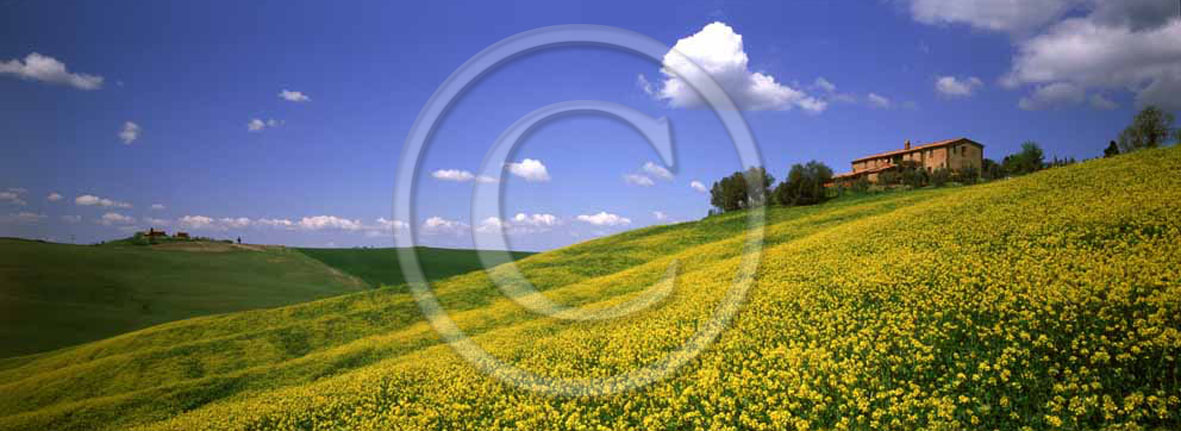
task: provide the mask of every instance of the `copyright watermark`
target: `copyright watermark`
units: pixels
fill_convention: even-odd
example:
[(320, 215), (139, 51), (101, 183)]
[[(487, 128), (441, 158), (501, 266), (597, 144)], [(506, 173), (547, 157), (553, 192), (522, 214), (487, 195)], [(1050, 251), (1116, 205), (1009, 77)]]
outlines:
[[(703, 69), (676, 51), (645, 35), (613, 27), (590, 25), (563, 25), (541, 28), (513, 35), (479, 52), (451, 74), (426, 103), (409, 132), (397, 167), (394, 207), (394, 220), (414, 220), (413, 200), (420, 160), (439, 120), (476, 80), (486, 73), (528, 52), (573, 45), (594, 45), (627, 51), (652, 59), (689, 84), (718, 116), (731, 139), (743, 169), (761, 166), (761, 158), (747, 124), (728, 95)], [(424, 275), (413, 247), (417, 244), (415, 224), (411, 223), (410, 235), (395, 236), (399, 262), (413, 297), (432, 327), (455, 352), (483, 372), (522, 389), (549, 394), (571, 396), (605, 395), (631, 390), (666, 378), (705, 350), (729, 324), (748, 295), (760, 259), (763, 241), (764, 209), (758, 205), (747, 212), (747, 227), (739, 266), (729, 289), (710, 317), (685, 343), (659, 360), (625, 373), (603, 378), (555, 377), (543, 376), (505, 362), (485, 351), (452, 320), (439, 302)], [(666, 118), (652, 118), (627, 106), (604, 101), (578, 100), (544, 106), (526, 115), (507, 128), (488, 151), (479, 173), (499, 181), (476, 183), (472, 198), (472, 220), (501, 215), (501, 183), (507, 156), (530, 131), (549, 120), (563, 116), (586, 114), (611, 116), (632, 126), (646, 139), (670, 168), (674, 165), (670, 127)], [(541, 293), (519, 272), (509, 253), (503, 230), (492, 236), (472, 235), (487, 274), (504, 295), (531, 312), (560, 319), (581, 321), (616, 319), (658, 304), (674, 290), (679, 263), (673, 260), (662, 279), (628, 301), (606, 308), (586, 309), (558, 304)], [(751, 196), (759, 196), (764, 191), (749, 177)], [(664, 61), (667, 56), (680, 56), (676, 61)]]

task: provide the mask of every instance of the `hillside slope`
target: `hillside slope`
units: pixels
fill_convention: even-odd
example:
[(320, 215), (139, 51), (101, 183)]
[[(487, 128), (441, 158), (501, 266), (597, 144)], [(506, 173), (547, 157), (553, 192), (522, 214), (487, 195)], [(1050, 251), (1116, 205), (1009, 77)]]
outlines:
[[(384, 286), (397, 286), (406, 284), (404, 276), (398, 263), (397, 248), (298, 248), (300, 252), (348, 274), (358, 277), (373, 287)], [(445, 278), (480, 269), (482, 266), (475, 250), (417, 247), (416, 251), (426, 277), (431, 280)], [(535, 253), (529, 252), (513, 252), (513, 258), (518, 259), (523, 258)]]
[(202, 243), (137, 246), (124, 245), (84, 246), (0, 238), (0, 357), (33, 353), (100, 339), (166, 322), (204, 315), (287, 305), (366, 289), (363, 283), (290, 249), (272, 247), (249, 249), (218, 243), (201, 250)]
[[(779, 208), (768, 211), (765, 247), (755, 286), (737, 318), (716, 343), (672, 377), (629, 393), (588, 398), (549, 396), (522, 391), (478, 372), (440, 342), (407, 293), (384, 289), (285, 307), (179, 321), (19, 361), (0, 361), (0, 429), (587, 429), (1022, 429), (1175, 429), (1181, 426), (1181, 361), (1181, 148), (1163, 148), (977, 186), (878, 195), (805, 208)], [(643, 229), (531, 256), (518, 262), (523, 272), (550, 298), (566, 304), (595, 307), (619, 303), (658, 281), (674, 258), (682, 268), (673, 294), (658, 306), (619, 320), (573, 323), (532, 315), (503, 298), (482, 272), (468, 273), (433, 285), (448, 314), (488, 352), (524, 369), (552, 377), (610, 376), (651, 363), (689, 338), (723, 297), (737, 268), (745, 219), (738, 213), (695, 222)]]

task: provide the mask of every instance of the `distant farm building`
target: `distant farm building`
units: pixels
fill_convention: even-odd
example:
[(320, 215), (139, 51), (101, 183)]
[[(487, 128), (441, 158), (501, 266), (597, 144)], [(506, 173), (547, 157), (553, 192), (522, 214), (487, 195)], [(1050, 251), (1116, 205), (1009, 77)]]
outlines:
[(186, 232), (177, 232), (174, 234), (174, 238), (179, 239), (190, 239), (190, 235)]
[(973, 168), (979, 172), (983, 164), (983, 145), (970, 139), (960, 137), (912, 147), (908, 139), (902, 149), (885, 152), (859, 158), (851, 161), (852, 171), (833, 176), (833, 184), (851, 183), (863, 178), (876, 183), (879, 175), (885, 171), (898, 170), (905, 166), (912, 166), (930, 173), (938, 169), (946, 169), (953, 172), (961, 172), (966, 169)]
[(167, 236), (166, 232), (162, 230), (158, 230), (151, 228), (144, 234), (149, 238), (166, 238)]

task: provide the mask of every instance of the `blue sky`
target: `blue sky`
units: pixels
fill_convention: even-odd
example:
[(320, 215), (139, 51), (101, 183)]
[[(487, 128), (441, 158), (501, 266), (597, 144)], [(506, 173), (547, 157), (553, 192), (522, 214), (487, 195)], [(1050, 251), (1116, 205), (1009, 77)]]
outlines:
[[(432, 175), (439, 170), (475, 172), (494, 139), (520, 116), (551, 103), (584, 98), (625, 104), (655, 117), (668, 116), (674, 130), (677, 165), (670, 179), (657, 169), (643, 169), (660, 158), (631, 127), (603, 117), (566, 117), (533, 134), (514, 155), (515, 162), (538, 161), (546, 169), (543, 181), (536, 163), (523, 165), (527, 178), (508, 174), (503, 221), (513, 248), (544, 250), (635, 227), (702, 218), (709, 198), (689, 185), (696, 180), (705, 185), (739, 168), (732, 145), (714, 114), (685, 103), (686, 96), (669, 89), (660, 64), (628, 53), (595, 47), (564, 47), (522, 57), (496, 70), (474, 86), (441, 123), (420, 168), (415, 220), (391, 220), (394, 168), (408, 129), (433, 90), (457, 67), (489, 44), (522, 31), (557, 24), (602, 24), (638, 31), (671, 46), (691, 37), (684, 47), (695, 60), (711, 62), (719, 80), (728, 80), (761, 149), (765, 164), (777, 178), (793, 163), (821, 160), (840, 172), (857, 156), (900, 147), (905, 139), (918, 143), (965, 135), (986, 145), (986, 157), (998, 159), (1035, 139), (1051, 156), (1092, 158), (1127, 124), (1138, 106), (1156, 102), (1175, 112), (1181, 102), (1181, 21), (1173, 1), (1048, 0), (1021, 10), (1006, 1), (292, 3), (291, 2), (98, 2), (0, 1), (7, 25), (0, 27), (0, 235), (85, 243), (125, 236), (135, 230), (153, 226), (218, 237), (303, 246), (391, 246), (391, 235), (420, 228), (419, 243), (438, 246), (470, 246), (470, 231), (487, 225), (487, 220), (468, 220), (472, 181), (449, 181)], [(748, 88), (758, 77), (774, 80), (770, 87)], [(448, 179), (466, 179), (462, 172), (438, 173)]]

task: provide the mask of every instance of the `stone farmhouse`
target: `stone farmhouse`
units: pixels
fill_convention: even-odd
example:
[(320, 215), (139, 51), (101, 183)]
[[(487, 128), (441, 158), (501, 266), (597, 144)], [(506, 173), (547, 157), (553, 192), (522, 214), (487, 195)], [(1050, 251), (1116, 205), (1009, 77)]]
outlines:
[(880, 173), (892, 170), (898, 170), (907, 165), (926, 170), (929, 173), (942, 168), (958, 173), (969, 167), (976, 169), (978, 173), (983, 166), (983, 145), (970, 139), (961, 137), (912, 147), (908, 139), (902, 149), (880, 153), (859, 158), (851, 161), (852, 171), (835, 175), (832, 184), (851, 183), (863, 177), (872, 183), (876, 182)]

